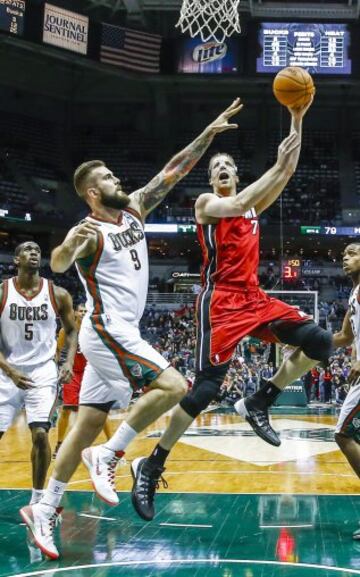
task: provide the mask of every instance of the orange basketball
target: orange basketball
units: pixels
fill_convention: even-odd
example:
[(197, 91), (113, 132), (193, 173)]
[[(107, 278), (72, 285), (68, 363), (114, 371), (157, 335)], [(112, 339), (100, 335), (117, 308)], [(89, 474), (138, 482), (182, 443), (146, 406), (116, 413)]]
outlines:
[(312, 96), (315, 92), (315, 87), (311, 75), (303, 68), (295, 66), (291, 66), (281, 70), (274, 79), (273, 84), (273, 92), (279, 103), (285, 106), (296, 107), (301, 107), (307, 104)]

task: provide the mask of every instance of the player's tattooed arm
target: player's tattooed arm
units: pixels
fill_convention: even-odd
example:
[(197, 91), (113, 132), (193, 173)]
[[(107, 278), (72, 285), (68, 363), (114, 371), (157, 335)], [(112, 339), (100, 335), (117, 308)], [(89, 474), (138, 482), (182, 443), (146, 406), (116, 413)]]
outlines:
[(161, 172), (156, 176), (143, 188), (136, 191), (130, 196), (134, 204), (134, 208), (139, 208), (143, 218), (156, 207), (166, 196), (171, 189), (183, 178), (189, 173), (206, 151), (217, 134), (227, 130), (237, 128), (238, 124), (230, 124), (228, 120), (242, 109), (242, 105), (238, 97), (231, 105), (210, 124), (206, 128), (198, 137), (185, 148), (174, 156), (165, 166)]
[(333, 334), (333, 344), (334, 348), (350, 346), (353, 343), (354, 337), (350, 321), (350, 311), (348, 310), (344, 318), (341, 330)]
[(67, 349), (67, 355), (65, 361), (62, 366), (59, 375), (60, 382), (70, 382), (72, 375), (72, 370), (78, 343), (78, 334), (75, 321), (72, 298), (66, 289), (61, 288), (63, 287), (54, 286), (54, 294), (60, 318), (65, 334), (65, 345)]

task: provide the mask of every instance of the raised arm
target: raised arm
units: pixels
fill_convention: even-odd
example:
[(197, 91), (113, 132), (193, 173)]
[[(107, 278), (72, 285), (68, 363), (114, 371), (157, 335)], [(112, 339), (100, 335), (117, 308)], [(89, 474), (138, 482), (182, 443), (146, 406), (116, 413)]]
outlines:
[(250, 209), (258, 206), (260, 202), (264, 200), (271, 191), (280, 191), (284, 189), (294, 170), (295, 170), (294, 159), (300, 146), (300, 136), (295, 132), (293, 132), (283, 140), (279, 147), (277, 160), (274, 166), (269, 169), (262, 177), (244, 189), (237, 196), (219, 197), (212, 193), (207, 193), (199, 196), (195, 204), (196, 220), (201, 223), (209, 218), (219, 218), (239, 216), (243, 215)]
[(50, 265), (53, 272), (58, 273), (62, 273), (69, 269), (77, 258), (85, 258), (96, 251), (98, 229), (97, 224), (84, 221), (70, 230), (62, 244), (57, 247), (52, 251)]
[(144, 218), (163, 200), (171, 189), (183, 178), (189, 173), (206, 151), (216, 135), (227, 130), (237, 128), (238, 124), (229, 124), (228, 120), (242, 109), (242, 105), (238, 97), (231, 105), (210, 124), (206, 128), (197, 138), (168, 162), (159, 174), (154, 177), (145, 187), (134, 192), (130, 196), (135, 208), (137, 208)]
[[(297, 134), (300, 140), (300, 146), (294, 150), (291, 158), (292, 172), (290, 175), (289, 179), (295, 171), (297, 167), (300, 155), (302, 136), (302, 122), (303, 118), (313, 102), (313, 97), (312, 97), (308, 104), (300, 108), (288, 108), (291, 115), (290, 135), (294, 133)], [(288, 181), (287, 180), (285, 186), (276, 186), (270, 189), (265, 197), (259, 202), (255, 206), (257, 214), (260, 214), (275, 202), (284, 189)]]
[(350, 346), (354, 339), (354, 337), (350, 321), (350, 311), (348, 310), (344, 318), (341, 330), (338, 332), (333, 334), (333, 344), (334, 348)]

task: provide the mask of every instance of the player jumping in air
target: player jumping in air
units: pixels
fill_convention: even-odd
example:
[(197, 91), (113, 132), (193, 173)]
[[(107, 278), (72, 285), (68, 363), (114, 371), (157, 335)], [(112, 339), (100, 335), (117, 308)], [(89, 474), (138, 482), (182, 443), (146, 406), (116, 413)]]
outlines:
[[(115, 485), (115, 468), (126, 447), (137, 434), (181, 400), (187, 389), (186, 381), (164, 358), (141, 337), (139, 327), (146, 301), (148, 285), (148, 258), (144, 227), (144, 219), (166, 196), (169, 191), (187, 174), (206, 151), (216, 134), (238, 127), (228, 121), (241, 110), (240, 98), (236, 100), (191, 143), (168, 162), (160, 173), (144, 187), (129, 195), (123, 191), (119, 179), (100, 161), (89, 161), (79, 166), (74, 175), (74, 184), (77, 192), (93, 211), (85, 220), (71, 229), (63, 243), (52, 252), (51, 265), (55, 272), (65, 272), (74, 262), (87, 294), (87, 313), (82, 322), (79, 337), (80, 347), (87, 360), (80, 395), (80, 406), (75, 424), (63, 442), (56, 459), (54, 469), (41, 503), (21, 509), (21, 514), (32, 533), (36, 543), (45, 554), (54, 559), (60, 556), (54, 541), (53, 530), (59, 514), (58, 507), (66, 486), (81, 458), (88, 469), (97, 494), (110, 505), (116, 505), (118, 501)], [(126, 419), (108, 442), (95, 448), (90, 446), (103, 427), (113, 402), (118, 401), (122, 407), (127, 407), (133, 391), (146, 385), (150, 390), (134, 404)]]
[(332, 334), (321, 328), (305, 313), (279, 300), (270, 297), (259, 287), (258, 274), (259, 252), (259, 228), (258, 215), (275, 202), (296, 170), (301, 147), (302, 120), (312, 102), (300, 109), (289, 109), (292, 118), (290, 132), (280, 145), (276, 162), (261, 178), (237, 194), (238, 174), (233, 158), (227, 154), (221, 153), (212, 157), (209, 166), (209, 177), (213, 192), (200, 195), (195, 204), (198, 237), (203, 252), (202, 289), (197, 301), (197, 331), (196, 378), (192, 389), (174, 410), (170, 423), (149, 458), (138, 458), (131, 464), (134, 481), (132, 496), (133, 505), (140, 516), (149, 521), (154, 517), (154, 494), (167, 457), (172, 447), (192, 422), (216, 397), (224, 379), (237, 344), (248, 334), (269, 342), (279, 342), (297, 347), (270, 380), (261, 379), (261, 389), (247, 399), (242, 399), (234, 405), (240, 415), (244, 416), (259, 436), (272, 445), (280, 446), (280, 439), (269, 423), (268, 408), (285, 387), (321, 361), (327, 362), (332, 350)]

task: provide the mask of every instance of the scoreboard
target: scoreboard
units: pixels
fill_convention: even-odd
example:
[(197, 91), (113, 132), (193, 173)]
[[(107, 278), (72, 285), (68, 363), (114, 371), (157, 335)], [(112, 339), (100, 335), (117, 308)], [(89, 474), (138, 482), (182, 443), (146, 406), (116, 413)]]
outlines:
[(287, 66), (301, 66), (313, 74), (351, 74), (351, 61), (349, 57), (350, 41), (350, 33), (346, 24), (283, 23), (261, 23), (259, 31), (260, 57), (257, 58), (257, 72), (263, 72), (276, 73), (281, 69)]
[(297, 280), (301, 278), (301, 269), (302, 263), (300, 258), (288, 258), (288, 259), (282, 259), (281, 275), (283, 279), (289, 282)]
[(301, 235), (312, 235), (335, 236), (347, 236), (356, 237), (360, 236), (360, 226), (356, 227), (352, 226), (301, 226), (300, 231)]
[(16, 35), (21, 36), (23, 35), (24, 27), (24, 21), (26, 4), (25, 0), (0, 0), (0, 30)]

